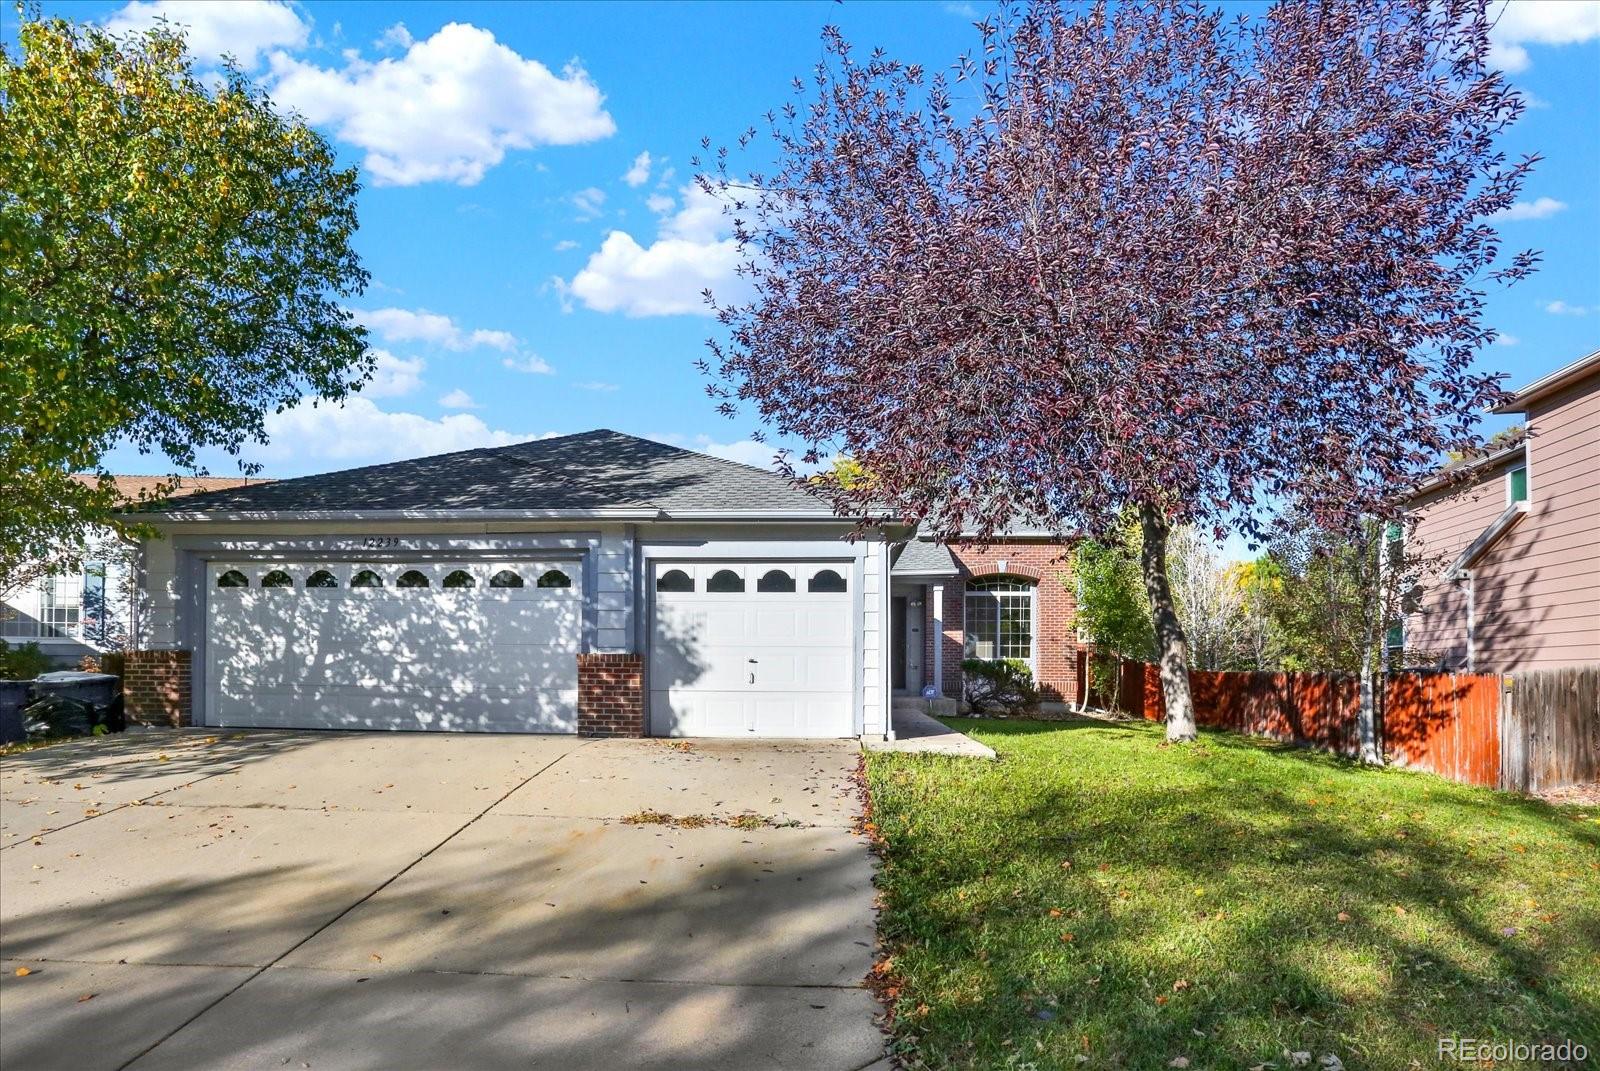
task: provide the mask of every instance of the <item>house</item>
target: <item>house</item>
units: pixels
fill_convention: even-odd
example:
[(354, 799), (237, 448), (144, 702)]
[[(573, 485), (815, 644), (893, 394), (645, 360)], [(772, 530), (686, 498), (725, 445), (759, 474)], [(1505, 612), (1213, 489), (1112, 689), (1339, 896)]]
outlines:
[[(37, 569), (26, 569), (20, 583), (0, 593), (0, 639), (14, 645), (34, 643), (58, 665), (75, 665), (84, 657), (122, 648), (136, 641), (137, 598), (128, 564), (128, 548), (110, 528), (97, 529), (74, 557), (82, 559), (82, 566), (66, 570), (42, 561)], [(173, 480), (164, 477), (114, 475), (118, 496), (129, 503), (153, 494), (156, 488)], [(172, 497), (204, 491), (230, 488), (260, 481), (225, 477), (184, 477), (170, 493)]]
[(141, 545), (139, 572), (148, 597), (149, 646), (129, 655), (127, 689), (132, 713), (202, 725), (742, 737), (844, 737), (889, 733), (891, 694), (958, 690), (961, 654), (1027, 658), (1059, 695), (1074, 688), (1070, 589), (1050, 564), (1058, 552), (1038, 534), (955, 554), (888, 520), (836, 517), (827, 504), (774, 473), (607, 430), (196, 494), (137, 515), (161, 534)]
[(1391, 630), (1390, 647), (1403, 647), (1405, 663), (1484, 672), (1508, 672), (1600, 662), (1600, 350), (1523, 387), (1494, 411), (1524, 416), (1524, 434), (1509, 443), (1449, 469), (1414, 490), (1407, 505), (1415, 524), (1406, 536), (1406, 557), (1421, 563), (1423, 578), (1397, 630)]

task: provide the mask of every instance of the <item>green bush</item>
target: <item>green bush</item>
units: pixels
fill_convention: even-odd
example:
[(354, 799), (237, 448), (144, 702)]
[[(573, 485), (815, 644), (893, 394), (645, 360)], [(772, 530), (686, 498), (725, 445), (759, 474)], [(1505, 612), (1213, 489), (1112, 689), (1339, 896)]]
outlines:
[(31, 680), (52, 668), (52, 660), (40, 650), (38, 643), (32, 642), (14, 646), (0, 639), (0, 679), (17, 680)]
[(965, 659), (962, 663), (964, 678), (964, 696), (967, 703), (975, 712), (998, 711), (1007, 713), (1033, 709), (1037, 706), (1039, 697), (1027, 662), (1016, 659), (999, 660)]

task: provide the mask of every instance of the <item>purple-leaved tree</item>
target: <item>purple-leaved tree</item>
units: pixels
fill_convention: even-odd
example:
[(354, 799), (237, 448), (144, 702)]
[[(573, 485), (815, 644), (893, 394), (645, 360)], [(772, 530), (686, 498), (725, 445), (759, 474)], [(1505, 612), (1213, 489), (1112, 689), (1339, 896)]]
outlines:
[(1335, 531), (1394, 514), (1393, 492), (1472, 440), (1478, 413), (1499, 395), (1498, 378), (1472, 371), (1473, 355), (1494, 336), (1480, 321), (1484, 288), (1525, 276), (1537, 257), (1503, 254), (1491, 217), (1512, 203), (1533, 158), (1509, 162), (1494, 141), (1524, 105), (1487, 61), (1489, 25), (1483, 0), (1284, 2), (1234, 21), (1200, 5), (1133, 0), (1113, 6), (1035, 3), (979, 24), (982, 49), (935, 77), (878, 52), (862, 63), (836, 29), (825, 30), (826, 58), (790, 104), (740, 140), (750, 158), (770, 150), (770, 169), (744, 169), (745, 155), (719, 149), (700, 180), (732, 213), (752, 298), (714, 304), (726, 331), (705, 367), (726, 411), (751, 406), (765, 427), (808, 444), (810, 463), (836, 451), (856, 460), (869, 479), (821, 478), (817, 485), (843, 511), (886, 507), (952, 538), (964, 532), (987, 536), (1019, 516), (1067, 535), (1103, 533), (1127, 508), (1138, 511), (1171, 740), (1195, 737), (1183, 635), (1166, 577), (1166, 535), (1182, 523), (1264, 539), (1285, 506)]

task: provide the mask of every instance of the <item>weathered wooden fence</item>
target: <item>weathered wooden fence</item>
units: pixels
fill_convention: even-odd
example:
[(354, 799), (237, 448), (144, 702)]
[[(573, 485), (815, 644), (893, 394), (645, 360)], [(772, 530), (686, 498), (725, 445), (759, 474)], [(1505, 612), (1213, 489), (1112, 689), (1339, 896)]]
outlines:
[(1501, 757), (1502, 787), (1529, 792), (1600, 781), (1600, 665), (1511, 674), (1504, 682), (1504, 698), (1500, 711), (1499, 742)]
[[(1600, 665), (1513, 675), (1405, 672), (1386, 677), (1378, 712), (1378, 734), (1388, 763), (1427, 771), (1463, 783), (1535, 791), (1600, 780)], [(1352, 756), (1358, 754), (1359, 679), (1352, 674), (1189, 671), (1197, 723)], [(1156, 666), (1132, 661), (1121, 663), (1115, 702), (1121, 710), (1152, 721), (1164, 718), (1163, 694)]]

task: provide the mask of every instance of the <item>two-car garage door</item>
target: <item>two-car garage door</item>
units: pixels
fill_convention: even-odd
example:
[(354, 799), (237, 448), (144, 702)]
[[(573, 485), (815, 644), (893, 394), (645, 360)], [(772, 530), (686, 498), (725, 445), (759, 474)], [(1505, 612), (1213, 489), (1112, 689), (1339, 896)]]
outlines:
[(652, 568), (653, 623), (648, 671), (651, 733), (660, 736), (768, 737), (843, 737), (855, 734), (852, 674), (855, 647), (849, 567), (840, 563), (747, 562), (655, 562)]
[(212, 563), (207, 571), (206, 715), (211, 725), (311, 728), (564, 732), (576, 731), (576, 658), (582, 635), (582, 589), (579, 562), (422, 562)]

